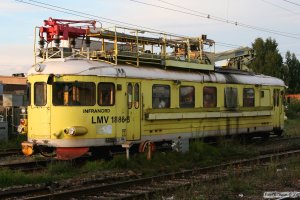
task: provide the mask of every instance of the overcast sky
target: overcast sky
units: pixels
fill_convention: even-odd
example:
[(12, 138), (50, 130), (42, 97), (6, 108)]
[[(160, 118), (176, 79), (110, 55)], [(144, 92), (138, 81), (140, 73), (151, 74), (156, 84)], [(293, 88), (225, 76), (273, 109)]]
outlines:
[[(13, 73), (27, 73), (34, 61), (33, 52), (34, 26), (43, 26), (43, 20), (50, 18), (48, 17), (66, 19), (81, 19), (96, 18), (84, 14), (84, 13), (100, 17), (155, 29), (165, 32), (170, 32), (190, 36), (199, 36), (204, 33), (211, 39), (217, 41), (216, 51), (221, 51), (240, 46), (251, 46), (255, 39), (259, 37), (265, 39), (269, 37), (275, 39), (279, 45), (279, 50), (283, 57), (288, 50), (294, 53), (300, 58), (300, 0), (294, 0), (184, 0), (137, 0), (140, 2), (156, 5), (156, 7), (139, 3), (133, 0), (87, 0), (83, 1), (75, 0), (20, 0), (20, 1), (37, 4), (39, 2), (45, 3), (64, 8), (82, 12), (78, 14), (82, 17), (38, 7), (18, 2), (14, 0), (0, 0), (0, 23), (1, 27), (0, 38), (0, 75), (10, 75)], [(234, 21), (238, 24), (250, 25), (253, 28), (245, 28), (238, 25), (233, 25), (229, 23), (212, 20), (216, 17), (222, 20)], [(280, 34), (274, 34), (269, 31), (261, 31), (255, 29), (269, 29)], [(97, 20), (102, 21), (104, 26), (112, 26), (113, 22), (109, 24), (98, 18)], [(234, 45), (230, 48), (224, 47), (224, 43)], [(205, 18), (206, 14), (209, 14), (210, 19)], [(182, 7), (173, 6), (170, 4), (175, 4)], [(165, 9), (161, 7), (170, 8)]]

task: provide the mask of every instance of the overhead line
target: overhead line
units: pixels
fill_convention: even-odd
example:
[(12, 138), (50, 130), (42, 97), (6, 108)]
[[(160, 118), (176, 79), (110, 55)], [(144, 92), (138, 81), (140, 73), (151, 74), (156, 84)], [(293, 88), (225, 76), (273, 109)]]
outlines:
[(291, 10), (278, 5), (265, 0), (260, 0), (263, 1), (265, 3), (269, 4), (273, 6), (284, 10), (290, 12), (294, 14), (299, 15), (299, 14)]
[(284, 1), (297, 6), (300, 6), (300, 4), (287, 0), (282, 0)]
[[(124, 24), (125, 24), (132, 27), (129, 28), (137, 27), (149, 30), (160, 32), (160, 30), (155, 29), (143, 26), (133, 24), (125, 22), (112, 19), (98, 16), (82, 12), (75, 10), (65, 8), (53, 5), (54, 4), (48, 4), (43, 2), (32, 0), (26, 0), (36, 3), (46, 5), (52, 7), (58, 8), (62, 10), (65, 10), (70, 11), (74, 13), (80, 13), (89, 16), (93, 17), (93, 19), (96, 18), (100, 19), (107, 23), (122, 26)], [(16, 0), (19, 1), (21, 1), (20, 0)], [(22, 1), (24, 0), (21, 0)], [(113, 22), (115, 23), (112, 23)]]
[(299, 39), (300, 39), (300, 38), (299, 34), (297, 34), (285, 32), (269, 29), (264, 28), (250, 25), (242, 23), (235, 21), (222, 18), (210, 15), (211, 14), (207, 14), (183, 7), (179, 5), (169, 3), (165, 1), (162, 1), (165, 3), (174, 6), (179, 7), (183, 9), (188, 10), (199, 13), (200, 14), (198, 14), (187, 12), (180, 10), (162, 6), (154, 4), (148, 3), (142, 1), (136, 0), (128, 0), (136, 3), (143, 4), (149, 6), (158, 8), (172, 11), (177, 12), (184, 14), (190, 15), (203, 18), (210, 19), (221, 22), (226, 23), (232, 24), (238, 26), (251, 29), (260, 31), (274, 34), (290, 38)]
[[(160, 30), (142, 26), (137, 25), (128, 23), (126, 22), (115, 20), (94, 15), (75, 10), (64, 8), (54, 5), (38, 1), (34, 0), (15, 0), (15, 1), (33, 6), (42, 8), (46, 9), (51, 10), (62, 13), (90, 19), (94, 20), (96, 19), (94, 18), (100, 19), (103, 21), (96, 20), (98, 22), (102, 24), (102, 22), (107, 22), (105, 23), (113, 24), (112, 21), (113, 22), (119, 22), (117, 23), (113, 23), (116, 25), (122, 26), (124, 24), (130, 25), (132, 27), (138, 27), (143, 28), (147, 30), (150, 30), (158, 32), (162, 32), (166, 34), (170, 34), (174, 36), (183, 37), (187, 37), (189, 36), (180, 35), (172, 33), (165, 32)], [(238, 45), (220, 42), (215, 42), (217, 45), (225, 47), (241, 47)]]

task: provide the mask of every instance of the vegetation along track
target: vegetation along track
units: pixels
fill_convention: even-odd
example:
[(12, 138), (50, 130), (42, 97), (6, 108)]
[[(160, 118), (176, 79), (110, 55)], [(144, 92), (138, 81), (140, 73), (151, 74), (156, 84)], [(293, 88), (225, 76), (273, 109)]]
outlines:
[[(31, 171), (40, 170), (46, 168), (49, 163), (57, 161), (54, 159), (47, 158), (31, 159), (27, 159), (23, 156), (22, 159), (18, 158), (17, 159), (13, 158), (8, 160), (2, 161), (0, 161), (0, 168), (7, 168), (15, 170), (27, 171)], [(265, 149), (260, 150), (261, 155), (275, 152), (279, 152), (287, 150), (293, 150), (298, 148), (298, 146), (293, 146), (285, 147), (283, 144), (291, 142), (295, 143), (299, 143), (300, 141), (300, 136), (295, 137), (295, 136), (291, 137), (272, 137), (267, 141), (263, 141), (263, 143), (259, 143), (255, 145), (266, 145)], [(1, 151), (0, 152), (0, 157), (7, 157), (13, 155), (20, 155), (22, 150), (18, 149), (5, 149)], [(75, 160), (85, 161), (89, 159), (88, 157), (83, 157)], [(267, 147), (266, 143), (269, 143), (271, 146), (271, 148)], [(260, 141), (254, 141), (254, 143)], [(276, 146), (276, 148), (273, 147)]]
[[(287, 158), (287, 157), (300, 154), (300, 149), (296, 150), (291, 150), (279, 153), (274, 153), (260, 156), (248, 159), (239, 160), (227, 163), (201, 168), (190, 170), (184, 170), (179, 172), (159, 175), (145, 178), (133, 178), (124, 181), (106, 182), (96, 182), (88, 184), (83, 184), (74, 188), (63, 189), (55, 188), (55, 186), (49, 187), (41, 192), (41, 189), (28, 191), (26, 192), (26, 196), (20, 196), (20, 194), (11, 194), (6, 196), (11, 196), (18, 197), (22, 199), (79, 199), (127, 199), (146, 198), (159, 193), (168, 192), (180, 187), (187, 186), (205, 181), (214, 181), (219, 179), (228, 177), (231, 173), (236, 173), (240, 174), (244, 173), (248, 173), (261, 166), (266, 166), (267, 163), (275, 159), (282, 158)], [(0, 195), (1, 199), (6, 195)]]

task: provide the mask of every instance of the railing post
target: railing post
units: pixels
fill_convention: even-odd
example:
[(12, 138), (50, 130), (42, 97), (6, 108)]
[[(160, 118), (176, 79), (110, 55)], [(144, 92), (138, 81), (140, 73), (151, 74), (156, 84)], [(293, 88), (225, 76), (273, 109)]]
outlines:
[(117, 32), (116, 27), (115, 25), (115, 34), (114, 47), (114, 51), (115, 61), (115, 65), (117, 65), (117, 61), (118, 51), (117, 36)]
[(137, 54), (137, 65), (139, 68), (139, 47), (138, 34), (138, 30), (136, 30), (136, 46), (137, 50), (136, 48)]

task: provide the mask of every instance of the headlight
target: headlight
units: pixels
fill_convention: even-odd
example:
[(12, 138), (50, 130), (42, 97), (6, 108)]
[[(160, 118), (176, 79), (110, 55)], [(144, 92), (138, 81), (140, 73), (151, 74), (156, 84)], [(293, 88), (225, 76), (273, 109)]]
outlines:
[(35, 71), (38, 72), (42, 72), (44, 68), (42, 64), (39, 63), (35, 65)]
[(26, 108), (22, 107), (21, 109), (21, 113), (24, 114), (26, 113)]
[(68, 129), (68, 133), (71, 135), (75, 135), (76, 131), (77, 130), (73, 127), (72, 127)]
[(80, 126), (74, 126), (64, 129), (64, 133), (72, 136), (84, 135), (85, 134), (88, 132), (87, 128)]

